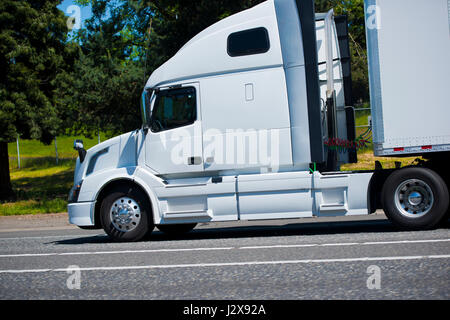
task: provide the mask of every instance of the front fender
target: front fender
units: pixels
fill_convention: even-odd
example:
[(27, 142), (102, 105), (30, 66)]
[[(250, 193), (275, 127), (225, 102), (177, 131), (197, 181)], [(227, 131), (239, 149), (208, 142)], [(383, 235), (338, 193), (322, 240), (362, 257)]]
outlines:
[(136, 172), (134, 178), (134, 182), (143, 188), (147, 194), (151, 202), (153, 215), (153, 220), (154, 224), (159, 224), (161, 221), (161, 212), (158, 199), (155, 194), (153, 190), (156, 187), (160, 187), (164, 185), (161, 179), (146, 171), (139, 168)]
[(100, 193), (106, 186), (115, 181), (124, 180), (135, 183), (141, 187), (146, 193), (151, 201), (154, 223), (157, 224), (160, 222), (160, 211), (158, 201), (152, 189), (155, 187), (164, 185), (161, 179), (146, 171), (138, 167), (135, 166), (131, 167), (126, 167), (103, 170), (98, 172), (95, 172), (88, 176), (83, 182), (78, 199), (78, 202), (92, 202), (97, 200)]

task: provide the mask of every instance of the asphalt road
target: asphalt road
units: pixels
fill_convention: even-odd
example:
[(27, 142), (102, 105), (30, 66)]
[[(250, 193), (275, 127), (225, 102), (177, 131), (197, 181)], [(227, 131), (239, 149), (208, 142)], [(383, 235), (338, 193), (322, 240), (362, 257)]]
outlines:
[(136, 243), (112, 243), (101, 230), (82, 230), (75, 227), (2, 230), (0, 234), (0, 299), (192, 299), (196, 300), (217, 299), (392, 299), (450, 299), (450, 223), (436, 230), (415, 232), (395, 230), (382, 214), (364, 217), (322, 218), (203, 224), (182, 237), (170, 238), (155, 229), (150, 239)]

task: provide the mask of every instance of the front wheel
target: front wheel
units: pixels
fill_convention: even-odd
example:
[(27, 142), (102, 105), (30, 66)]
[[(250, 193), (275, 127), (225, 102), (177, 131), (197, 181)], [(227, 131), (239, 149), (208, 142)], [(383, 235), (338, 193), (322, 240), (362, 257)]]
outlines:
[(436, 227), (444, 217), (449, 206), (449, 195), (447, 187), (444, 181), (436, 172), (426, 168), (414, 167), (416, 168), (406, 168), (393, 172), (387, 179), (382, 190), (382, 196), (383, 208), (387, 216), (396, 226), (406, 229), (430, 229)]
[(115, 241), (137, 241), (143, 238), (153, 230), (153, 226), (150, 209), (150, 204), (145, 194), (135, 187), (121, 186), (112, 190), (102, 201), (100, 212), (102, 226), (106, 233)]

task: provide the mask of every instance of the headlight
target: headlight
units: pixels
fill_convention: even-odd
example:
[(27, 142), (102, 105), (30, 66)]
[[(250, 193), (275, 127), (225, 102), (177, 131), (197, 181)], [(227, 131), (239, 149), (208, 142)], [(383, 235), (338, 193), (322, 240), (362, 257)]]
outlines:
[(74, 185), (71, 189), (69, 193), (68, 200), (69, 203), (73, 203), (78, 201), (78, 198), (81, 187), (83, 181), (80, 181), (80, 182)]

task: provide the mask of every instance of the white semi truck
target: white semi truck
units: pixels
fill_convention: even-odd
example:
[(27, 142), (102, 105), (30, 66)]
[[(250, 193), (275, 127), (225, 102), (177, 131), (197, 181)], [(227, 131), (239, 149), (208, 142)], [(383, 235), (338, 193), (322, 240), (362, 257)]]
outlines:
[[(356, 162), (354, 110), (351, 106), (351, 81), (347, 22), (344, 16), (335, 17), (333, 11), (315, 15), (313, 0), (270, 0), (221, 20), (195, 36), (149, 77), (142, 95), (142, 128), (110, 139), (86, 151), (80, 141), (74, 142), (79, 154), (76, 164), (74, 186), (70, 192), (68, 209), (70, 222), (84, 228), (103, 228), (112, 239), (120, 241), (137, 241), (156, 228), (168, 233), (188, 232), (198, 223), (226, 221), (353, 215), (367, 215), (381, 207), (393, 223), (401, 228), (424, 229), (436, 227), (446, 216), (449, 205), (450, 106), (448, 101), (450, 68), (449, 0), (366, 0), (365, 7), (374, 154), (378, 156), (423, 156), (415, 165), (388, 170), (378, 167), (371, 171), (339, 171), (341, 163)], [(330, 141), (339, 141), (340, 150), (335, 149)]]

